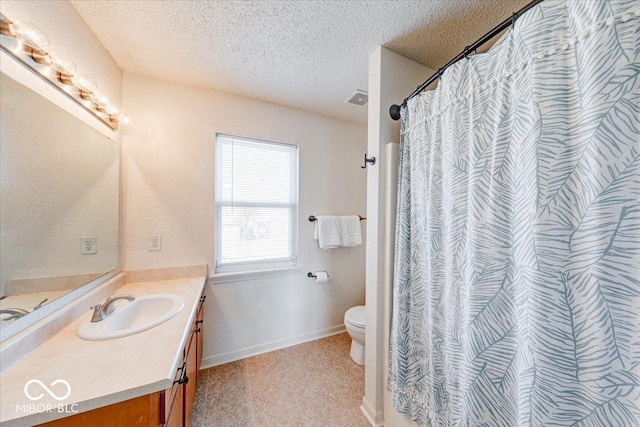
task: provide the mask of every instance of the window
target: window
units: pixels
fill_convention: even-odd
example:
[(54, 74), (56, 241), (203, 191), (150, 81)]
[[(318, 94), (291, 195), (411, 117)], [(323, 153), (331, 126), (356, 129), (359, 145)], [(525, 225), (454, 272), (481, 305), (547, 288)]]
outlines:
[(216, 221), (216, 272), (220, 273), (284, 267), (294, 265), (296, 261), (297, 223), (298, 164), (297, 147), (292, 145), (261, 141), (218, 134), (216, 148), (216, 175), (215, 179)]

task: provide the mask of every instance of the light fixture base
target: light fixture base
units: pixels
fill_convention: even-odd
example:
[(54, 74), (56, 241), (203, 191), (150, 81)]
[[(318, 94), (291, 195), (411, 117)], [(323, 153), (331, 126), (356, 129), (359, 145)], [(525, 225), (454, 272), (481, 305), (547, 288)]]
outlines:
[[(79, 75), (65, 74), (51, 67), (48, 47), (44, 46), (40, 49), (29, 46), (25, 43), (19, 42), (13, 22), (0, 12), (0, 50), (14, 59), (36, 75), (57, 89), (112, 130), (117, 131), (120, 124), (125, 124), (128, 120), (116, 118), (116, 120), (103, 110), (99, 110), (96, 103), (92, 100), (90, 88), (84, 89), (73, 82)], [(69, 86), (78, 88), (78, 90), (69, 90)], [(42, 66), (51, 68), (47, 72)], [(91, 84), (90, 78), (83, 76)], [(43, 33), (44, 38), (48, 44), (48, 40)]]

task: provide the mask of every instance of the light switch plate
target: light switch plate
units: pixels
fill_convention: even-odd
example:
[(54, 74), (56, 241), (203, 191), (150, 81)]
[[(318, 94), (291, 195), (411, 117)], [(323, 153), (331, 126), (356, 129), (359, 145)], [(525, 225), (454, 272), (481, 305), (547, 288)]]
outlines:
[(160, 235), (153, 235), (149, 237), (149, 251), (160, 251), (162, 247), (162, 236)]
[(92, 254), (96, 254), (97, 252), (97, 238), (95, 237), (81, 237), (81, 254), (83, 255)]

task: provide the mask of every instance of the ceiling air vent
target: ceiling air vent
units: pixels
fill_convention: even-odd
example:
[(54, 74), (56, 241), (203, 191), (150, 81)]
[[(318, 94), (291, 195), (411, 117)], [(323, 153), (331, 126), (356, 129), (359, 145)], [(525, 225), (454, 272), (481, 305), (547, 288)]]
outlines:
[(361, 106), (367, 104), (368, 100), (368, 93), (365, 91), (361, 90), (357, 90), (344, 102), (347, 103), (353, 104)]

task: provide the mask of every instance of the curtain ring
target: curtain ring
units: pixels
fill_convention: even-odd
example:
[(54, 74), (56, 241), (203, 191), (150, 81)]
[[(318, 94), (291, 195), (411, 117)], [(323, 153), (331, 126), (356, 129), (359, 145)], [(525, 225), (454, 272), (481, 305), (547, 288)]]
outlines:
[(470, 48), (470, 46), (466, 46), (463, 52), (464, 58), (467, 59), (468, 59), (468, 55)]

